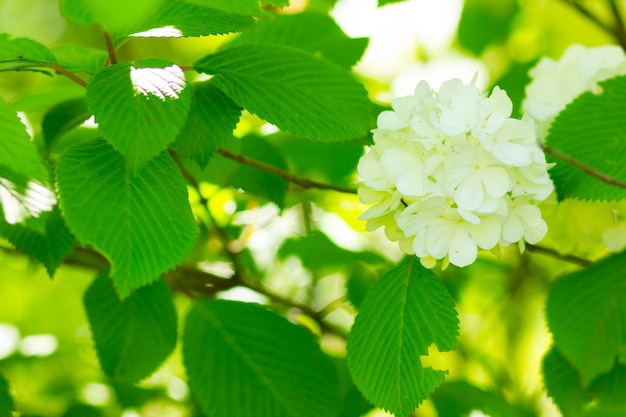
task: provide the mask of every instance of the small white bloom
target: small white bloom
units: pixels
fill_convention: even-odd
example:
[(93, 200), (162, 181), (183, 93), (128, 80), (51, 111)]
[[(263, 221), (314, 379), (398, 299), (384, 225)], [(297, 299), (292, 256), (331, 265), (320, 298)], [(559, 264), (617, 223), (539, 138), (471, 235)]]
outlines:
[(537, 135), (544, 140), (549, 127), (558, 113), (577, 96), (586, 91), (594, 90), (599, 82), (620, 75), (626, 74), (626, 56), (621, 47), (610, 45), (588, 48), (582, 45), (577, 44), (569, 46), (558, 61), (548, 58), (542, 58), (536, 66), (529, 71), (531, 81), (526, 88), (526, 96), (521, 107), (536, 121)]

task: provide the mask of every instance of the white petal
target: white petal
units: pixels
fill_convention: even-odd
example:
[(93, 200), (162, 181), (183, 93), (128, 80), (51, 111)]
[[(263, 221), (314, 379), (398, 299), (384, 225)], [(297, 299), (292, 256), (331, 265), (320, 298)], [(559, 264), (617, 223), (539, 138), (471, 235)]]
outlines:
[(452, 241), (450, 246), (449, 257), (450, 263), (457, 266), (462, 267), (472, 264), (477, 259), (477, 247), (474, 241), (470, 237), (466, 230), (462, 228), (459, 228)]

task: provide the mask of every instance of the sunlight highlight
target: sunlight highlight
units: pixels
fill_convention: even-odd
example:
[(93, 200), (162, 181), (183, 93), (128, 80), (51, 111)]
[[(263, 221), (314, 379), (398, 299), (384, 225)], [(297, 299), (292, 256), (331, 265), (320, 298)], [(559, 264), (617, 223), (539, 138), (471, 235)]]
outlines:
[(182, 37), (183, 35), (182, 31), (175, 27), (170, 25), (171, 26), (167, 26), (159, 28), (155, 28), (145, 31), (129, 35), (131, 37)]
[(24, 193), (19, 191), (14, 183), (4, 178), (0, 178), (0, 204), (4, 213), (5, 221), (10, 224), (17, 224), (29, 217), (39, 217), (40, 214), (51, 210), (56, 203), (56, 197), (53, 192), (41, 184), (29, 180)]
[(130, 67), (130, 74), (131, 82), (136, 93), (146, 96), (154, 96), (163, 101), (170, 99), (178, 99), (180, 94), (184, 90), (186, 83), (184, 73), (177, 65), (172, 65), (164, 68), (140, 68)]

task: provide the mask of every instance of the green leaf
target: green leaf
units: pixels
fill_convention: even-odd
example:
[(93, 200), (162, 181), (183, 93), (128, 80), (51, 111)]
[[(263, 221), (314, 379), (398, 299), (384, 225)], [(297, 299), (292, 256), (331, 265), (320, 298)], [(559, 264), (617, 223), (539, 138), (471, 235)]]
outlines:
[(370, 104), (365, 90), (348, 72), (324, 60), (316, 58), (307, 53), (287, 47), (275, 45), (243, 45), (230, 48), (204, 58), (195, 64), (196, 71), (214, 74), (212, 81), (239, 105), (284, 130), (303, 137), (325, 141), (339, 141), (364, 136), (369, 130), (371, 121)]
[(361, 393), (353, 383), (345, 358), (339, 358), (333, 357), (335, 364), (337, 368), (343, 396), (343, 402), (338, 413), (337, 412), (336, 417), (361, 417), (374, 408), (374, 406), (364, 399)]
[(165, 60), (148, 60), (133, 63), (127, 62), (105, 68), (94, 76), (87, 89), (87, 99), (105, 139), (128, 159), (132, 166), (136, 168), (146, 163), (165, 149), (174, 140), (185, 123), (189, 109), (191, 100), (183, 72), (179, 67)]
[(314, 417), (335, 415), (341, 403), (337, 369), (328, 356), (323, 354), (316, 342), (308, 331), (291, 323), (285, 318), (258, 305), (224, 300), (212, 301), (195, 301), (187, 317), (183, 339), (183, 358), (192, 391), (206, 414), (215, 417), (254, 417), (261, 416), (284, 417)]
[(372, 264), (385, 262), (384, 258), (372, 252), (356, 252), (347, 250), (339, 247), (322, 232), (316, 231), (304, 236), (290, 238), (284, 241), (277, 254), (278, 259), (285, 259), (290, 256), (297, 256), (301, 261), (303, 266), (311, 271), (321, 272), (331, 270), (333, 271), (359, 263), (363, 263)]
[(160, 280), (149, 286), (139, 289), (124, 301), (120, 301), (106, 271), (98, 277), (87, 290), (84, 297), (84, 303), (96, 350), (102, 369), (110, 378), (127, 380), (131, 382), (136, 382), (150, 375), (161, 365), (174, 349), (177, 339), (177, 317), (170, 292), (164, 281)]
[(130, 34), (133, 27), (143, 21), (156, 10), (162, 6), (167, 0), (134, 0), (130, 2), (126, 0), (60, 0), (60, 9), (63, 16), (74, 23), (83, 26), (90, 26), (94, 24), (100, 24), (106, 30), (110, 32)]
[[(238, 168), (230, 179), (230, 186), (242, 189), (253, 194), (266, 198), (276, 203), (279, 207), (283, 208), (287, 187), (287, 181), (276, 175), (246, 164), (240, 164)], [(241, 139), (241, 154), (249, 158), (283, 170), (287, 169), (287, 163), (279, 150), (268, 141), (261, 137), (255, 136), (247, 136)]]
[(390, 4), (398, 3), (408, 1), (406, 0), (378, 0), (378, 7), (381, 7)]
[(595, 377), (610, 370), (616, 359), (626, 364), (626, 277), (622, 272), (626, 262), (626, 252), (606, 258), (586, 269), (569, 274), (561, 278), (553, 284), (549, 292), (546, 307), (548, 324), (555, 344), (563, 355), (581, 373), (583, 386), (587, 386)]
[(509, 0), (494, 2), (490, 2), (482, 0), (465, 1), (458, 27), (457, 38), (460, 45), (478, 56), (492, 43), (505, 41), (508, 35), (511, 31), (511, 22), (518, 10), (518, 5), (516, 0)]
[(266, 4), (272, 5), (272, 6), (280, 8), (288, 6), (290, 3), (290, 1), (288, 0), (264, 0), (263, 3)]
[(13, 414), (14, 406), (14, 402), (12, 397), (10, 393), (10, 389), (8, 381), (0, 374), (0, 417), (11, 417)]
[(51, 48), (59, 64), (67, 70), (74, 73), (83, 72), (90, 74), (94, 74), (102, 68), (107, 57), (106, 51), (79, 44), (62, 44)]
[(31, 63), (35, 62), (40, 63), (56, 63), (56, 58), (48, 48), (36, 41), (28, 38), (16, 38), (3, 32), (0, 36), (0, 63), (18, 61)]
[(490, 89), (491, 91), (496, 86), (498, 86), (505, 91), (511, 100), (513, 105), (513, 109), (512, 113), (513, 117), (520, 117), (524, 114), (521, 110), (521, 103), (525, 96), (525, 87), (530, 81), (528, 71), (537, 64), (537, 61), (532, 61), (525, 63), (514, 63), (498, 80), (494, 82)]
[(164, 386), (156, 386), (142, 387), (126, 380), (118, 380), (112, 381), (110, 384), (115, 394), (115, 398), (122, 408), (130, 408), (139, 409), (147, 403), (157, 401), (164, 396)]
[(364, 151), (364, 144), (353, 141), (326, 143), (305, 140), (288, 134), (278, 133), (272, 136), (272, 140), (277, 143), (284, 154), (291, 163), (292, 172), (296, 175), (325, 183), (347, 186), (354, 186), (354, 175), (358, 162)]
[(257, 16), (262, 14), (259, 5), (259, 0), (186, 0), (190, 3), (213, 9), (219, 10), (224, 12), (245, 15), (252, 15)]
[[(626, 75), (600, 82), (602, 93), (585, 92), (579, 96), (558, 115), (552, 124), (546, 141), (549, 146), (579, 161), (593, 169), (626, 183), (626, 167), (622, 157), (626, 152), (626, 143), (623, 139), (624, 127), (624, 115), (626, 111)], [(553, 159), (558, 163), (550, 171), (559, 199), (572, 198), (596, 200), (626, 199), (626, 189), (609, 185), (587, 174), (581, 170), (559, 159)]]
[(408, 416), (443, 381), (447, 372), (422, 365), (420, 356), (428, 356), (430, 345), (435, 344), (439, 352), (449, 351), (455, 348), (459, 325), (453, 302), (445, 286), (433, 272), (422, 267), (414, 258), (410, 258), (388, 273), (369, 291), (352, 328), (347, 345), (347, 358), (354, 382), (369, 401), (399, 417)]
[(28, 255), (38, 260), (44, 264), (49, 275), (52, 279), (56, 270), (61, 264), (64, 258), (72, 251), (74, 244), (74, 238), (65, 223), (58, 209), (56, 208), (45, 217), (45, 228), (44, 233), (40, 233), (24, 225), (20, 224), (11, 225), (0, 219), (0, 234), (15, 246)]
[[(242, 34), (226, 46), (249, 44), (270, 44), (288, 46), (306, 51), (329, 60), (342, 67), (349, 68), (356, 64), (363, 54), (368, 44), (368, 38), (349, 38), (329, 15), (314, 13), (301, 13), (290, 15), (281, 15), (270, 21), (260, 21), (256, 31)], [(310, 36), (313, 32), (316, 36)]]
[(241, 108), (229, 98), (210, 81), (199, 83), (194, 83), (191, 87), (191, 107), (186, 123), (172, 147), (181, 154), (193, 158), (203, 170), (210, 159), (219, 147), (223, 146), (227, 141), (233, 139), (233, 132), (241, 114)]
[(35, 145), (30, 139), (25, 127), (20, 120), (16, 112), (12, 110), (10, 106), (0, 99), (0, 176), (5, 177), (3, 171), (8, 170), (12, 175), (17, 177), (22, 180), (20, 185), (25, 186), (28, 179), (41, 182), (45, 182), (47, 175), (44, 168), (43, 160), (39, 154)]
[(81, 403), (75, 403), (67, 409), (65, 413), (60, 417), (103, 417), (103, 413), (102, 413), (101, 409), (91, 406), (86, 405)]
[[(214, 35), (245, 31), (255, 27), (255, 20), (250, 16), (245, 16), (199, 6), (178, 0), (168, 0), (166, 4), (155, 10), (154, 14), (138, 25), (131, 32), (133, 37), (192, 37)], [(114, 38), (118, 43), (126, 37), (127, 33), (123, 32), (119, 34), (114, 34)]]
[(446, 383), (439, 387), (432, 395), (432, 399), (437, 410), (437, 415), (442, 417), (463, 416), (469, 416), (474, 411), (479, 410), (491, 417), (535, 417), (534, 413), (522, 407), (510, 404), (497, 392), (484, 390), (463, 381), (455, 381)]
[(42, 129), (47, 150), (50, 149), (55, 142), (62, 136), (91, 117), (92, 113), (85, 98), (77, 98), (60, 103), (49, 110), (44, 117), (42, 123)]
[(623, 363), (616, 362), (610, 372), (606, 374), (602, 374), (591, 383), (589, 390), (592, 394), (598, 405), (607, 407), (626, 406), (626, 367)]
[(564, 416), (576, 417), (581, 415), (584, 408), (592, 399), (588, 392), (584, 388), (581, 382), (579, 373), (577, 371), (556, 347), (552, 346), (542, 361), (542, 370), (544, 383), (547, 392)]
[(128, 167), (123, 157), (104, 141), (100, 139), (77, 144), (68, 149), (58, 162), (57, 178), (62, 210), (69, 228), (82, 244), (90, 244), (106, 256), (112, 264), (111, 276), (121, 297), (127, 297), (132, 290), (157, 280), (161, 274), (177, 265), (192, 248), (198, 230), (188, 201), (186, 185), (175, 163), (165, 151), (142, 168), (135, 172)]

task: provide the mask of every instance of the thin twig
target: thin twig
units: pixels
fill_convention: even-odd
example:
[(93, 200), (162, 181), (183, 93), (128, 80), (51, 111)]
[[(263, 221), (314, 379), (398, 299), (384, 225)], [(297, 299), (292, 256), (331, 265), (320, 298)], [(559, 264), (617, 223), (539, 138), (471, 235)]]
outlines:
[(115, 47), (111, 34), (108, 32), (104, 32), (104, 36), (107, 49), (108, 57), (109, 62), (113, 65), (117, 64), (118, 62), (116, 54)]
[(594, 262), (590, 260), (573, 255), (569, 254), (565, 255), (561, 254), (555, 250), (550, 248), (543, 247), (538, 245), (526, 244), (525, 247), (529, 252), (537, 253), (545, 255), (567, 262), (583, 267), (587, 267), (592, 266)]
[(613, 31), (614, 35), (622, 47), (622, 48), (626, 50), (626, 28), (622, 17), (621, 12), (617, 3), (615, 0), (610, 0), (609, 2), (612, 13), (615, 19), (615, 25)]
[(601, 172), (568, 155), (550, 147), (546, 146), (542, 144), (541, 146), (544, 152), (548, 153), (558, 158), (583, 171), (587, 174), (596, 178), (606, 183), (607, 184), (615, 186), (626, 189), (626, 183), (623, 182), (615, 178)]
[(582, 15), (594, 24), (604, 31), (606, 31), (613, 34), (604, 22), (601, 20), (594, 14), (584, 6), (577, 0), (564, 0), (562, 1), (575, 9)]
[(71, 72), (64, 68), (58, 64), (55, 63), (46, 65), (58, 73), (66, 77), (85, 88), (87, 87), (88, 83)]
[(611, 8), (616, 20), (616, 24), (612, 26), (603, 21), (588, 9), (578, 0), (562, 0), (562, 2), (572, 7), (588, 20), (603, 31), (607, 33), (614, 38), (619, 43), (622, 48), (626, 50), (626, 34), (620, 13), (614, 0), (609, 0)]
[(332, 190), (344, 193), (355, 194), (358, 192), (354, 189), (322, 183), (299, 177), (292, 174), (291, 173), (262, 162), (240, 155), (235, 154), (225, 149), (218, 149), (218, 153), (223, 156), (239, 163), (251, 166), (278, 176), (288, 181), (296, 184), (303, 188), (312, 188)]

